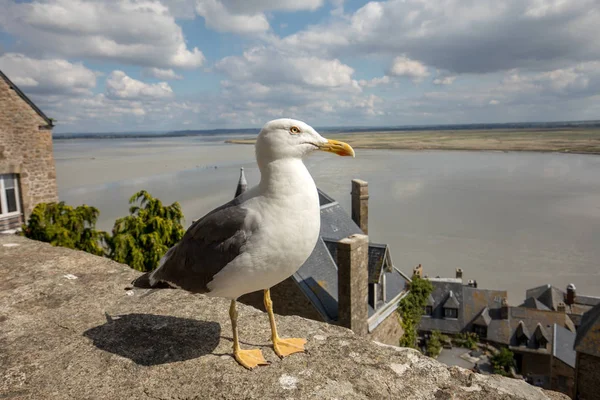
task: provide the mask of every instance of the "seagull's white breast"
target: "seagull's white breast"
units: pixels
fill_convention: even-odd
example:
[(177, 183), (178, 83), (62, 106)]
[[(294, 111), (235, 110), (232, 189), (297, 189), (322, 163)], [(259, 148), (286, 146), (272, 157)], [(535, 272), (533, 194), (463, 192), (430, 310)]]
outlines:
[(236, 258), (218, 273), (208, 285), (209, 291), (208, 295), (235, 299), (244, 294), (269, 288), (286, 279), (299, 269), (314, 249), (320, 230), (320, 212), (318, 194), (313, 180), (301, 160), (285, 160), (271, 170), (263, 173), (261, 184), (252, 190), (257, 190), (257, 194), (242, 205), (248, 210), (247, 224), (257, 224), (258, 228), (248, 241), (244, 253)]

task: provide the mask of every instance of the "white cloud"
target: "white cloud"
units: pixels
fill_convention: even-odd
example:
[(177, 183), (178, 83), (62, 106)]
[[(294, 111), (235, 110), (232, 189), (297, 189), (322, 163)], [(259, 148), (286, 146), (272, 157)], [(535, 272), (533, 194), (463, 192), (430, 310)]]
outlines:
[(413, 0), (390, 0), (384, 2), (372, 1), (350, 14), (315, 25), (277, 41), (276, 45), (289, 50), (306, 51), (321, 57), (335, 57), (350, 56), (354, 54), (394, 56), (400, 54), (425, 65), (447, 71), (452, 74), (497, 72), (517, 68), (562, 68), (573, 60), (588, 61), (600, 58), (600, 41), (592, 39), (599, 35), (600, 13), (591, 11), (599, 8), (598, 0), (565, 1), (557, 0), (495, 0), (430, 2)]
[(43, 94), (49, 93), (54, 94), (61, 94), (78, 95), (89, 94), (96, 85), (96, 81), (97, 73), (87, 68), (81, 63), (71, 63), (65, 60), (57, 59), (34, 59), (18, 53), (6, 53), (0, 56), (0, 69), (17, 85), (23, 90), (28, 93)]
[(180, 80), (184, 78), (172, 69), (163, 69), (152, 67), (150, 68), (145, 68), (142, 72), (143, 77), (150, 77), (158, 79), (167, 80)]
[(196, 7), (196, 12), (204, 18), (206, 26), (216, 31), (223, 32), (231, 32), (241, 34), (254, 34), (266, 32), (270, 29), (270, 25), (267, 16), (264, 12), (274, 10), (289, 11), (308, 10), (312, 11), (318, 9), (323, 4), (323, 0), (309, 0), (303, 1), (289, 0), (198, 0)]
[(429, 74), (425, 65), (418, 61), (409, 59), (405, 56), (399, 56), (394, 59), (392, 65), (390, 69), (389, 74), (393, 76), (404, 76), (409, 77), (418, 82), (429, 75)]
[(173, 92), (170, 86), (165, 82), (161, 82), (154, 84), (148, 84), (131, 78), (122, 71), (115, 70), (109, 75), (106, 81), (106, 91), (109, 98), (134, 100), (135, 99), (158, 99), (173, 97)]
[(444, 76), (442, 77), (438, 77), (433, 80), (433, 83), (436, 85), (449, 85), (453, 84), (456, 78), (456, 76)]
[(260, 33), (268, 30), (270, 26), (266, 17), (263, 13), (241, 14), (233, 14), (218, 0), (202, 0), (198, 2), (196, 10), (199, 15), (204, 17), (207, 27), (220, 32), (249, 33)]
[(388, 84), (390, 81), (390, 77), (386, 75), (381, 77), (376, 77), (369, 80), (359, 80), (358, 84), (362, 87), (366, 87), (371, 88), (379, 86)]
[(358, 87), (357, 83), (352, 78), (354, 71), (350, 66), (344, 64), (336, 59), (321, 59), (316, 57), (287, 54), (262, 47), (255, 47), (245, 52), (240, 56), (232, 56), (226, 57), (216, 63), (216, 70), (224, 73), (234, 80), (238, 81), (259, 82), (263, 84), (277, 84), (288, 83), (312, 87), (330, 88), (337, 87)]
[(90, 1), (76, 0), (41, 0), (31, 3), (9, 3), (4, 7), (0, 16), (0, 25), (5, 31), (22, 39), (32, 48), (42, 53), (55, 54), (65, 57), (88, 57), (144, 66), (191, 68), (200, 67), (204, 61), (204, 56), (198, 48), (188, 49), (181, 29), (167, 7), (155, 0)]

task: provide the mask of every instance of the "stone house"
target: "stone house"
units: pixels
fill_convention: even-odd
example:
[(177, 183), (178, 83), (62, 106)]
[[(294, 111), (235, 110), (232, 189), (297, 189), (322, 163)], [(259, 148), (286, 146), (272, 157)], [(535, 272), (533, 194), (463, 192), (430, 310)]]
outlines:
[(41, 202), (53, 202), (58, 200), (57, 193), (55, 164), (53, 156), (52, 141), (53, 122), (0, 70), (0, 232), (15, 231), (27, 220), (35, 205)]
[(521, 307), (531, 308), (564, 312), (568, 315), (573, 322), (576, 328), (581, 324), (581, 319), (584, 313), (590, 310), (591, 308), (600, 303), (600, 297), (577, 294), (575, 285), (571, 283), (567, 285), (565, 292), (549, 284), (526, 290), (526, 299)]
[(576, 364), (575, 387), (576, 399), (585, 400), (600, 399), (600, 303), (584, 314), (580, 327), (577, 332), (574, 347), (576, 354)]
[[(556, 311), (543, 305), (546, 295), (539, 297), (543, 300), (528, 299), (524, 305), (517, 307), (509, 306), (507, 302), (507, 292), (503, 290), (480, 289), (474, 279), (464, 283), (462, 269), (456, 269), (456, 278), (428, 278), (433, 286), (433, 293), (429, 296), (419, 328), (421, 335), (425, 337), (435, 329), (449, 335), (470, 332), (477, 333), (481, 342), (486, 342), (498, 347), (507, 347), (514, 353), (518, 372), (534, 385), (563, 392), (569, 395), (573, 393), (575, 353), (572, 349), (576, 329), (573, 322), (567, 313), (567, 308), (558, 306)], [(414, 272), (422, 275), (422, 268), (418, 267)], [(531, 303), (539, 304), (537, 307), (526, 307)]]
[[(409, 279), (393, 265), (390, 249), (387, 245), (368, 242), (368, 187), (366, 181), (352, 180), (352, 218), (346, 213), (338, 202), (319, 189), (321, 220), (320, 236), (313, 252), (300, 269), (292, 276), (271, 289), (275, 312), (282, 315), (296, 315), (315, 320), (348, 327), (357, 333), (387, 344), (397, 345), (403, 333), (396, 310), (400, 301), (408, 292)], [(238, 301), (264, 310), (262, 291), (241, 296)], [(247, 184), (242, 170), (239, 187)]]

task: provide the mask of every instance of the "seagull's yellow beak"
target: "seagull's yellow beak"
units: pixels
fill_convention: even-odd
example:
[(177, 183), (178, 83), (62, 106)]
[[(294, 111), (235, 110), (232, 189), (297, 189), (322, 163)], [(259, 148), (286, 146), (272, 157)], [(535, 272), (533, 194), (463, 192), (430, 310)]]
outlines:
[(323, 151), (330, 152), (342, 156), (350, 156), (355, 157), (355, 152), (351, 146), (344, 142), (329, 139), (326, 143), (319, 145), (318, 148)]

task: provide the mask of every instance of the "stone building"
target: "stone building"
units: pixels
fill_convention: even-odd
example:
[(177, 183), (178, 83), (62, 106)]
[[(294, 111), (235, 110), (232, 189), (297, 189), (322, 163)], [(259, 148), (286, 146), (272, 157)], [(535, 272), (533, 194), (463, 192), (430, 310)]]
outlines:
[(26, 221), (36, 204), (43, 202), (50, 202), (57, 201), (57, 195), (56, 176), (52, 145), (52, 134), (53, 122), (0, 70), (0, 232), (11, 231), (17, 229)]
[[(396, 346), (403, 333), (396, 310), (400, 301), (407, 293), (410, 279), (397, 269), (393, 264), (389, 247), (385, 244), (370, 243), (366, 234), (368, 230), (368, 187), (366, 181), (352, 180), (352, 219), (343, 209), (339, 203), (319, 189), (321, 220), (320, 237), (310, 257), (296, 273), (270, 290), (275, 312), (282, 315), (296, 315), (347, 327), (374, 340)], [(262, 292), (256, 292), (240, 297), (239, 301), (264, 310)], [(240, 178), (240, 185), (246, 185), (243, 173)]]
[(584, 314), (580, 327), (577, 332), (574, 346), (576, 353), (576, 366), (575, 385), (576, 399), (585, 400), (600, 399), (600, 303)]
[(567, 285), (565, 292), (549, 284), (526, 290), (526, 299), (521, 307), (531, 308), (561, 312), (565, 312), (573, 322), (577, 329), (581, 323), (581, 319), (584, 313), (590, 310), (591, 308), (600, 303), (600, 297), (578, 294), (575, 285), (571, 283)]
[[(428, 278), (432, 284), (433, 290), (428, 300), (419, 327), (420, 334), (425, 337), (435, 329), (449, 335), (456, 335), (460, 333), (473, 332), (479, 336), (480, 341), (489, 343), (497, 347), (508, 347), (514, 354), (518, 373), (522, 374), (531, 384), (547, 389), (551, 388), (573, 396), (575, 353), (572, 348), (576, 329), (569, 312), (573, 311), (578, 312), (575, 307), (567, 308), (563, 302), (563, 296), (554, 288), (541, 287), (528, 291), (529, 295), (525, 303), (518, 307), (509, 306), (507, 302), (507, 292), (503, 290), (480, 289), (475, 279), (464, 283), (462, 269), (456, 269), (456, 278)], [(414, 272), (422, 276), (423, 270), (420, 265)], [(543, 303), (552, 304), (553, 300), (557, 307), (553, 309)], [(594, 299), (586, 297), (580, 301), (590, 302)], [(576, 304), (573, 298), (572, 305)]]

